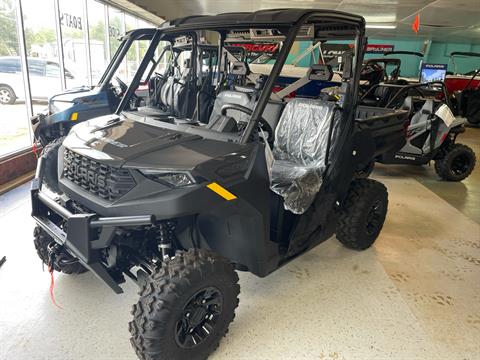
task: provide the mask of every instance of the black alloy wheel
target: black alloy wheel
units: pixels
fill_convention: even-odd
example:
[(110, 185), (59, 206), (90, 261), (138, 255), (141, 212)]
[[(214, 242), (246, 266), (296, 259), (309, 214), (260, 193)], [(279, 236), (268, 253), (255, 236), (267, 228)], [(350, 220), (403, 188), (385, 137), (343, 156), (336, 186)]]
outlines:
[(442, 179), (448, 181), (461, 181), (468, 177), (472, 172), (475, 166), (476, 160), (475, 154), (471, 148), (462, 144), (451, 144), (442, 152), (442, 156), (435, 160), (435, 170)]
[(175, 335), (175, 339), (178, 345), (183, 348), (188, 349), (194, 348), (200, 344), (212, 333), (216, 326), (223, 309), (223, 296), (217, 288), (213, 287), (208, 287), (199, 291), (194, 295), (190, 299), (185, 306), (181, 318), (177, 321)]
[(463, 153), (464, 154), (460, 154), (453, 159), (452, 162), (450, 170), (453, 176), (461, 176), (467, 172), (470, 169), (471, 165), (471, 158), (465, 154)]

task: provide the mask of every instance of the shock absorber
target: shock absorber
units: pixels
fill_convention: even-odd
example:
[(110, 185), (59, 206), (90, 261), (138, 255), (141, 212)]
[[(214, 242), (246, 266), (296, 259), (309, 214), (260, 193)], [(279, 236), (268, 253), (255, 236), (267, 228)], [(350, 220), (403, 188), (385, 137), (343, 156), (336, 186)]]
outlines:
[(175, 240), (175, 221), (171, 220), (163, 220), (158, 225), (159, 230), (158, 231), (158, 247), (163, 259), (167, 258), (167, 257), (171, 256), (172, 252), (173, 244)]

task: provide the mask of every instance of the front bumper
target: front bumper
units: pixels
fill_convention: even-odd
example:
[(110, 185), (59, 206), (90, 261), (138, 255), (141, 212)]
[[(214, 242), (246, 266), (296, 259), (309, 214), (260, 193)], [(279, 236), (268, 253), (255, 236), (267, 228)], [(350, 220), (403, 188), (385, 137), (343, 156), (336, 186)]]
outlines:
[[(37, 174), (31, 186), (32, 216), (38, 225), (53, 238), (55, 242), (63, 246), (66, 251), (79, 260), (81, 264), (91, 271), (117, 293), (123, 293), (121, 288), (110, 274), (107, 268), (101, 261), (101, 251), (109, 247), (112, 241), (117, 227), (139, 226), (156, 224), (155, 216), (151, 215), (104, 217), (100, 217), (92, 213), (74, 214), (61, 203), (60, 199), (54, 199), (42, 190), (42, 183), (44, 167), (43, 158), (40, 158), (37, 167)], [(66, 226), (59, 227), (58, 222), (60, 217)]]

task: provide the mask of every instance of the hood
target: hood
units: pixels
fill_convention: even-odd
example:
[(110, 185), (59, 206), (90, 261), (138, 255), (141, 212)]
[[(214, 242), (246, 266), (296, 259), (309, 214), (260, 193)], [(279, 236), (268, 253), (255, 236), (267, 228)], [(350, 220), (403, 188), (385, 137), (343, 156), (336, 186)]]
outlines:
[(54, 101), (71, 102), (77, 102), (84, 99), (87, 99), (88, 97), (97, 95), (99, 91), (98, 88), (92, 88), (85, 86), (82, 87), (74, 88), (53, 96), (50, 98), (50, 102)]
[(81, 123), (73, 127), (63, 144), (70, 149), (85, 156), (118, 167), (141, 168), (151, 168), (192, 170), (199, 164), (220, 156), (241, 150), (244, 145), (206, 139), (200, 136), (128, 119), (122, 119), (117, 115), (108, 115)]

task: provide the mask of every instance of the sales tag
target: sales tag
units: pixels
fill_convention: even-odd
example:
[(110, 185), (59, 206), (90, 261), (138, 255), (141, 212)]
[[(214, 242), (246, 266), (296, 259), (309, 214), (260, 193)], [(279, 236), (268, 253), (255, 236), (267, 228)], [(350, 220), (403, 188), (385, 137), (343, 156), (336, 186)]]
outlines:
[(455, 117), (450, 109), (447, 104), (443, 104), (436, 110), (435, 115), (442, 119), (442, 121), (448, 126), (446, 127), (450, 127), (455, 120)]

